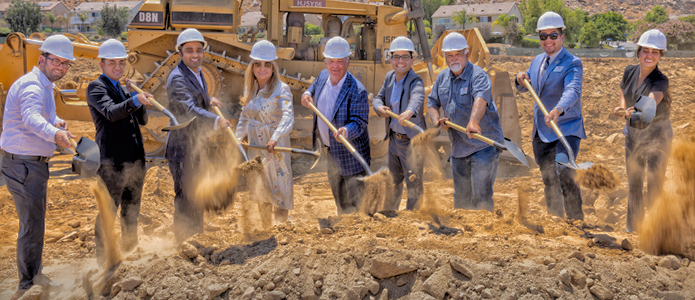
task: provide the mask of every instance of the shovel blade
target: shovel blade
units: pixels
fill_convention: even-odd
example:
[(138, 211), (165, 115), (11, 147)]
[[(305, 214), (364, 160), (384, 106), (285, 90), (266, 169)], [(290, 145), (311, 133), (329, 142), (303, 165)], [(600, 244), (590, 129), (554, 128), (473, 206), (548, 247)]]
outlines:
[(72, 171), (77, 174), (85, 178), (95, 176), (100, 166), (100, 150), (97, 144), (93, 141), (85, 137), (81, 137), (75, 148), (76, 154), (72, 160)]
[(655, 99), (647, 96), (641, 95), (638, 100), (635, 104), (635, 108), (636, 112), (632, 114), (631, 119), (631, 123), (633, 118), (637, 118), (645, 124), (649, 124), (654, 118), (656, 113), (657, 105)]
[(177, 130), (184, 128), (191, 124), (196, 118), (195, 116), (188, 121), (178, 125), (168, 126), (161, 129), (161, 131), (166, 132), (170, 131)]
[(590, 168), (594, 164), (590, 162), (586, 162), (578, 164), (574, 161), (570, 161), (566, 153), (557, 153), (556, 156), (556, 162), (564, 166), (577, 170), (582, 170)]
[(515, 144), (510, 140), (506, 138), (505, 139), (505, 144), (506, 150), (510, 152), (517, 160), (527, 167), (529, 167), (528, 160), (527, 162), (526, 156), (522, 150)]

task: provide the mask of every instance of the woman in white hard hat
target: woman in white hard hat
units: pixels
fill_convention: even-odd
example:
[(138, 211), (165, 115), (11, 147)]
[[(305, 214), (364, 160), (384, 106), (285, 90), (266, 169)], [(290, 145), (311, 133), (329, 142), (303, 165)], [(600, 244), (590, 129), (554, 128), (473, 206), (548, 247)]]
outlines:
[[(667, 41), (665, 35), (658, 30), (654, 29), (642, 34), (638, 42), (638, 65), (630, 65), (626, 67), (621, 85), (620, 102), (613, 112), (618, 116), (623, 116), (628, 120), (623, 132), (626, 137), (625, 142), (626, 164), (629, 194), (628, 198), (627, 231), (632, 232), (636, 230), (644, 215), (644, 209), (652, 204), (655, 199), (659, 196), (664, 179), (673, 133), (670, 121), (671, 100), (669, 90), (669, 79), (658, 69), (658, 63), (663, 54), (667, 49)], [(648, 96), (654, 99), (657, 104), (655, 117), (650, 123), (646, 124), (629, 120), (633, 111), (635, 104), (641, 95)], [(647, 192), (646, 201), (643, 200), (643, 184), (645, 173), (647, 169)]]
[(276, 222), (280, 223), (287, 220), (289, 210), (293, 208), (293, 186), (290, 154), (284, 153), (278, 153), (274, 151), (274, 146), (290, 147), (290, 132), (294, 124), (293, 96), (288, 85), (281, 81), (276, 62), (277, 57), (275, 47), (271, 42), (264, 40), (254, 44), (250, 55), (251, 61), (246, 71), (244, 93), (239, 103), (243, 106), (237, 129), (237, 136), (240, 141), (247, 137), (249, 144), (265, 145), (268, 151), (261, 151), (249, 149), (249, 157), (262, 155), (266, 175), (272, 195), (271, 199), (259, 199), (262, 219), (265, 228), (271, 220), (262, 217), (273, 208)]

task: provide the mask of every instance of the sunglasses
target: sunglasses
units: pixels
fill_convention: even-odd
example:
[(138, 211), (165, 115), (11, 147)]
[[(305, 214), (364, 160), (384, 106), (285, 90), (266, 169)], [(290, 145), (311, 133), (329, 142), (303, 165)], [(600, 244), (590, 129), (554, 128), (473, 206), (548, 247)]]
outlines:
[(547, 39), (549, 36), (551, 40), (556, 40), (560, 35), (559, 33), (545, 34), (541, 33), (543, 34), (539, 34), (540, 41), (541, 40), (547, 40)]
[(253, 65), (254, 67), (259, 68), (263, 66), (264, 67), (270, 69), (268, 68), (272, 68), (272, 63), (270, 62), (254, 62)]

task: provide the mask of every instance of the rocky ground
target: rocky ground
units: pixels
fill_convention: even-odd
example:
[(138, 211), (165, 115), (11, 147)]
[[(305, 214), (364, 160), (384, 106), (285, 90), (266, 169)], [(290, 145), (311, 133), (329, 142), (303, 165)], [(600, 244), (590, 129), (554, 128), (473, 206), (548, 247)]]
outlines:
[[(624, 233), (627, 201), (622, 129), (623, 122), (609, 120), (608, 113), (618, 102), (619, 85), (625, 65), (638, 63), (633, 59), (584, 59), (584, 90), (582, 99), (588, 139), (581, 144), (579, 160), (599, 163), (614, 171), (621, 183), (612, 191), (583, 191), (585, 221), (570, 222), (546, 215), (540, 171), (507, 165), (502, 168), (495, 184), (495, 212), (453, 210), (453, 182), (448, 178), (426, 182), (427, 209), (389, 214), (337, 216), (323, 165), (312, 172), (295, 175), (295, 209), (290, 212), (291, 221), (263, 230), (254, 203), (248, 202), (248, 192), (238, 192), (234, 206), (223, 212), (206, 214), (205, 233), (196, 235), (183, 244), (175, 244), (171, 227), (173, 211), (173, 182), (166, 166), (152, 166), (148, 171), (143, 196), (139, 230), (140, 243), (134, 251), (122, 254), (123, 260), (106, 282), (101, 282), (105, 272), (97, 267), (94, 251), (94, 220), (98, 210), (90, 187), (94, 180), (78, 178), (70, 172), (70, 155), (58, 156), (51, 161), (44, 255), (44, 272), (64, 286), (60, 290), (44, 291), (37, 287), (26, 298), (85, 299), (91, 289), (96, 298), (131, 299), (496, 299), (695, 299), (695, 265), (684, 255), (653, 255), (642, 250), (640, 235)], [(693, 141), (695, 131), (690, 115), (695, 112), (694, 59), (669, 59), (661, 60), (660, 67), (670, 79), (673, 98), (672, 122), (676, 141)], [(0, 190), (0, 299), (12, 297), (17, 285), (15, 242), (19, 225), (11, 196), (3, 185)], [(532, 153), (530, 144), (532, 101), (528, 94), (518, 94), (524, 152)], [(528, 67), (530, 57), (495, 57), (493, 63), (513, 74)], [(74, 134), (94, 137), (94, 126), (88, 122), (69, 122)], [(675, 176), (673, 163), (667, 174), (670, 180)], [(519, 215), (519, 201), (526, 204)], [(374, 169), (385, 162), (377, 159)]]

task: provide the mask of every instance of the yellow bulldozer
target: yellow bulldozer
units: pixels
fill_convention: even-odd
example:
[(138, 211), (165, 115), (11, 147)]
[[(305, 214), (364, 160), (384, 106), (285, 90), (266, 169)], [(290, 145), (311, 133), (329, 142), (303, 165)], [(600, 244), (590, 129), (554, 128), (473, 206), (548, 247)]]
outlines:
[[(414, 69), (424, 79), (428, 92), (436, 75), (446, 67), (441, 51), (441, 42), (446, 33), (430, 48), (423, 23), (424, 11), (420, 0), (387, 0), (380, 2), (361, 3), (330, 0), (285, 0), (263, 1), (261, 7), (262, 17), (257, 25), (258, 29), (239, 35), (243, 0), (211, 0), (203, 2), (192, 0), (146, 0), (129, 25), (127, 48), (129, 52), (127, 77), (138, 77), (143, 89), (153, 94), (164, 106), (168, 104), (165, 87), (168, 76), (181, 59), (174, 51), (177, 36), (185, 28), (196, 28), (204, 35), (209, 44), (202, 67), (210, 95), (219, 98), (225, 105), (226, 115), (238, 117), (241, 108), (238, 102), (243, 90), (243, 75), (250, 60), (248, 56), (258, 32), (265, 33), (265, 38), (278, 46), (278, 63), (283, 79), (293, 90), (295, 102), (295, 123), (291, 136), (293, 147), (311, 148), (311, 112), (299, 104), (300, 96), (324, 67), (322, 54), (324, 45), (330, 37), (341, 36), (349, 41), (353, 49), (349, 70), (373, 95), (378, 92), (387, 72), (391, 70), (387, 54), (391, 41), (397, 36), (409, 36), (416, 44), (420, 55)], [(489, 52), (479, 32), (474, 30), (460, 30), (470, 45), (470, 61), (485, 69), (493, 80), (493, 95), (500, 111), (504, 133), (515, 143), (521, 145), (518, 113), (508, 72), (491, 66)], [(11, 33), (0, 51), (0, 59), (5, 65), (0, 73), (0, 95), (3, 106), (6, 91), (13, 82), (36, 65), (43, 36), (39, 34), (26, 38), (20, 33)], [(86, 102), (86, 87), (93, 78), (83, 78), (74, 86), (57, 87), (55, 92), (58, 115), (65, 119), (91, 121)], [(168, 119), (162, 116), (151, 120), (144, 134), (147, 156), (162, 156), (167, 134), (158, 130), (167, 125)], [(374, 112), (370, 111), (369, 131), (372, 138), (372, 157), (383, 157), (387, 152), (387, 144), (382, 140), (385, 131), (384, 124)], [(77, 57), (96, 58), (98, 45), (81, 35), (71, 36)], [(319, 18), (323, 35), (317, 42), (304, 32), (307, 17)], [(449, 138), (443, 135), (434, 140), (446, 147)]]

